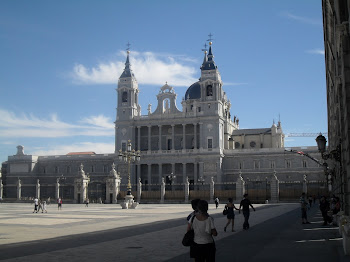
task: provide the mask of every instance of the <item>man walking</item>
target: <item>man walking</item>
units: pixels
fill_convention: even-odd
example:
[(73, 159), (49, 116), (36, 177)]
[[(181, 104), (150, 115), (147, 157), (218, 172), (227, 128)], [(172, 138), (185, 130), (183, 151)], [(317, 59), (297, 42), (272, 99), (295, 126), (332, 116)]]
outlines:
[(310, 224), (310, 223), (307, 218), (307, 213), (308, 203), (304, 192), (303, 191), (301, 198), (300, 196), (301, 212), (302, 224)]
[(217, 196), (214, 201), (216, 206), (216, 210), (217, 209), (219, 205), (219, 200)]
[(244, 230), (248, 230), (249, 228), (249, 218), (250, 214), (249, 205), (255, 212), (255, 208), (252, 205), (249, 199), (248, 198), (248, 193), (244, 194), (244, 198), (241, 200), (239, 210), (239, 214), (241, 210), (241, 207), (243, 207), (243, 211), (244, 219), (245, 219), (244, 221), (243, 228)]

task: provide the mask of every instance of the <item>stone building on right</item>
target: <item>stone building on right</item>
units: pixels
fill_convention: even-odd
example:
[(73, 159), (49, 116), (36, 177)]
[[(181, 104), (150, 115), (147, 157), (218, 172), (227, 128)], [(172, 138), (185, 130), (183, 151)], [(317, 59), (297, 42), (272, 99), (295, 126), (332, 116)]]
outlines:
[(328, 120), (328, 137), (329, 141), (328, 148), (322, 153), (322, 157), (328, 165), (328, 181), (331, 185), (332, 193), (340, 198), (342, 207), (341, 207), (343, 215), (339, 217), (339, 224), (343, 239), (343, 243), (345, 254), (350, 254), (350, 153), (350, 56), (350, 31), (349, 27), (350, 5), (350, 0), (322, 0), (324, 37), (326, 77)]

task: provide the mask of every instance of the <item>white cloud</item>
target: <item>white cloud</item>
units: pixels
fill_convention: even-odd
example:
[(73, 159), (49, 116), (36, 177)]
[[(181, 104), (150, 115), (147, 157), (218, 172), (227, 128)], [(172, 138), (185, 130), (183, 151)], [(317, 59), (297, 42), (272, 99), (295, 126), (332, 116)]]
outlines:
[(70, 152), (94, 152), (97, 154), (114, 153), (114, 144), (112, 143), (97, 143), (87, 142), (84, 142), (80, 143), (72, 144), (68, 145), (64, 145), (54, 146), (54, 148), (33, 148), (28, 150), (30, 150), (30, 154), (35, 155), (43, 156), (52, 155), (64, 155)]
[(87, 117), (79, 122), (83, 124), (72, 124), (61, 121), (58, 119), (57, 115), (53, 114), (47, 119), (41, 119), (31, 114), (27, 115), (27, 114), (16, 115), (15, 113), (0, 109), (0, 114), (2, 117), (2, 121), (0, 121), (0, 129), (1, 127), (0, 137), (6, 138), (13, 137), (56, 137), (81, 136), (114, 136), (114, 127), (113, 123), (109, 118), (102, 115)]
[[(186, 65), (182, 62), (191, 63), (196, 62), (195, 59), (177, 55), (165, 54), (158, 54), (151, 52), (145, 52), (141, 53), (133, 51), (130, 55), (130, 59), (131, 67), (139, 84), (149, 84), (162, 85), (166, 82), (173, 86), (188, 86), (198, 80), (195, 76), (197, 72), (195, 66)], [(71, 75), (75, 83), (80, 84), (116, 84), (124, 69), (125, 53), (122, 61), (112, 61), (100, 63), (96, 66), (89, 68), (81, 64), (76, 64)], [(124, 55), (120, 51), (119, 56)]]
[(318, 19), (313, 19), (305, 17), (298, 16), (290, 13), (289, 12), (286, 12), (282, 13), (282, 16), (289, 18), (289, 19), (304, 23), (314, 25), (321, 25), (322, 27), (322, 20)]
[(316, 49), (318, 48), (314, 49), (305, 51), (310, 54), (324, 55), (325, 53), (324, 49)]

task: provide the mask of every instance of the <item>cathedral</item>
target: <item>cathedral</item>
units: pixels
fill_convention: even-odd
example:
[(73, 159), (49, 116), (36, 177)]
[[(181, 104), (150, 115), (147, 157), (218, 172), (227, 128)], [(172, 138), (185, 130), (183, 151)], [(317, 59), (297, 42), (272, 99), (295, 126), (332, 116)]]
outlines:
[[(40, 187), (40, 196), (55, 198), (60, 197), (59, 186), (64, 184), (64, 197), (81, 203), (87, 196), (91, 199), (100, 199), (113, 204), (122, 190), (115, 190), (119, 186), (128, 183), (128, 173), (132, 185), (142, 184), (147, 191), (163, 183), (167, 184), (182, 185), (188, 182), (192, 191), (201, 190), (196, 184), (206, 185), (212, 181), (224, 191), (225, 184), (234, 183), (240, 178), (253, 182), (266, 181), (266, 191), (268, 180), (274, 175), (281, 181), (298, 183), (304, 181), (321, 183), (324, 179), (324, 173), (319, 164), (302, 154), (317, 157), (319, 154), (316, 147), (285, 149), (281, 122), (273, 123), (271, 127), (251, 129), (239, 129), (239, 118), (231, 115), (231, 103), (225, 92), (220, 73), (214, 59), (214, 50), (210, 41), (209, 50), (205, 51), (199, 80), (189, 87), (181, 100), (182, 109), (178, 108), (176, 103), (177, 95), (173, 87), (167, 83), (159, 89), (157, 107), (153, 110), (149, 103), (146, 115), (142, 115), (139, 100), (140, 92), (137, 79), (132, 70), (128, 50), (124, 69), (118, 81), (115, 129), (115, 152), (102, 154), (91, 152), (72, 152), (65, 155), (49, 156), (37, 156), (24, 154), (23, 146), (17, 146), (17, 154), (8, 157), (8, 161), (4, 163), (0, 192), (4, 199), (31, 197), (37, 195)], [(131, 148), (140, 155), (140, 161), (127, 164), (118, 157)], [(303, 154), (292, 153), (303, 150)], [(21, 191), (19, 196), (19, 186)]]

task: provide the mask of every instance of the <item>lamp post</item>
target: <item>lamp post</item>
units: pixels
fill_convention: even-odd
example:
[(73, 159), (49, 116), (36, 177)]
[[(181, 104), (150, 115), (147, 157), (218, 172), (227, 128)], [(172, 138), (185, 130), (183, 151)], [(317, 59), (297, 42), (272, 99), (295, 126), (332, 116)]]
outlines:
[(171, 186), (171, 190), (172, 188), (173, 190), (172, 183), (176, 178), (176, 174), (175, 176), (172, 172), (171, 174), (167, 176), (169, 180)]
[(136, 150), (132, 149), (132, 145), (130, 140), (128, 140), (127, 149), (127, 150), (123, 152), (120, 148), (118, 156), (120, 161), (123, 161), (128, 164), (128, 180), (127, 191), (127, 195), (129, 196), (133, 195), (131, 193), (132, 188), (131, 183), (130, 172), (130, 168), (131, 162), (139, 162), (140, 160), (140, 151), (134, 151)]
[[(61, 176), (58, 178), (59, 180), (60, 185), (65, 183), (66, 179), (67, 178), (63, 176), (63, 174), (61, 174)], [(61, 195), (61, 199), (63, 199), (63, 184), (62, 186)]]
[[(327, 141), (325, 137), (320, 133), (315, 140), (316, 140), (318, 148), (318, 149), (321, 154), (322, 159), (325, 160), (332, 159), (339, 163), (340, 170), (340, 174), (342, 173), (341, 152), (341, 142), (337, 145), (336, 149), (332, 150), (328, 153), (326, 153), (326, 145)], [(332, 174), (335, 170), (330, 171), (327, 162), (324, 162), (323, 164), (325, 171), (326, 178), (328, 186), (328, 189), (331, 193), (332, 189), (332, 183), (333, 181)], [(342, 186), (340, 190), (343, 190)]]

